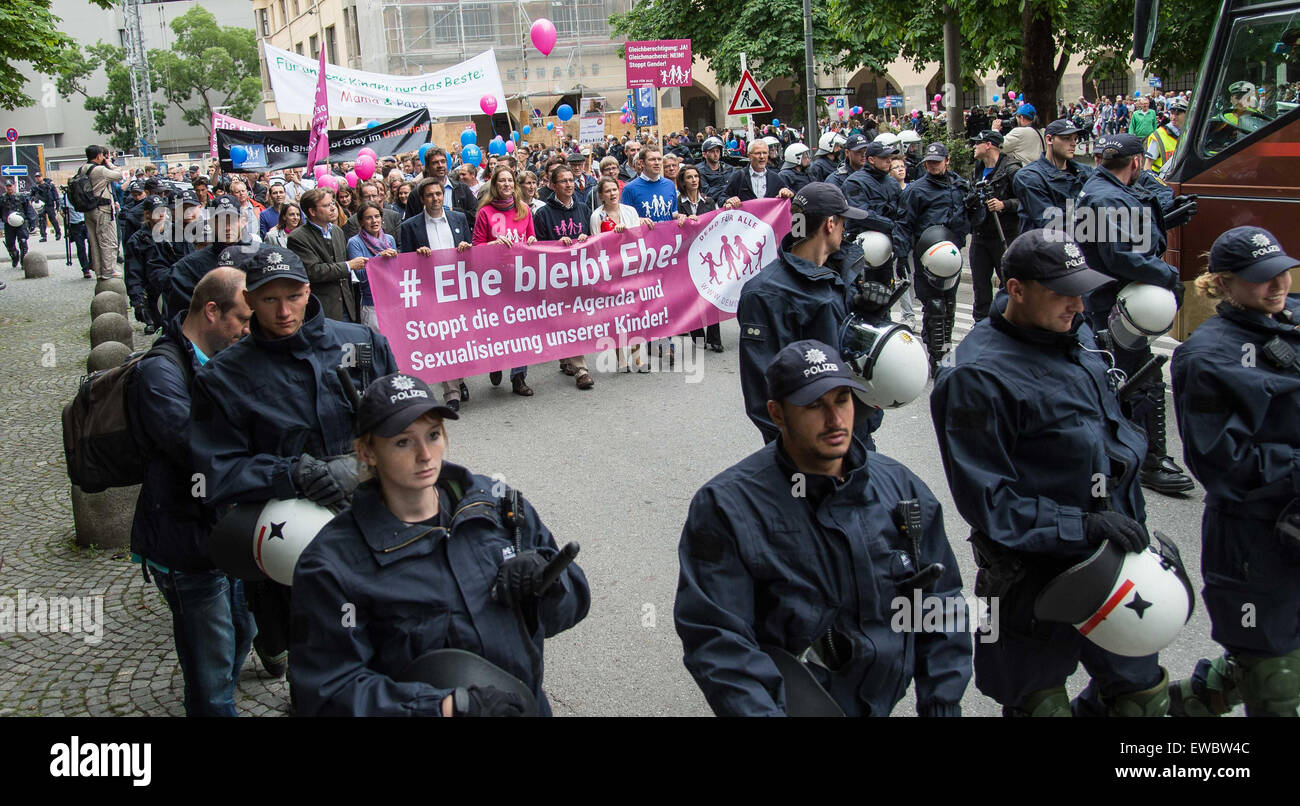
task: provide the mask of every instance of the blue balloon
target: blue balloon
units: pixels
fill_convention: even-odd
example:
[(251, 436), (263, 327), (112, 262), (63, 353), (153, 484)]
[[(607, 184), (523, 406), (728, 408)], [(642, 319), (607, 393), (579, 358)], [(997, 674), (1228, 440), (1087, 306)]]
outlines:
[(379, 125), (379, 121), (374, 119), (365, 122), (365, 127), (368, 129), (373, 128)]
[(524, 125), (522, 129), (522, 135), (526, 135), (530, 134), (531, 130), (531, 125)]
[(472, 144), (476, 141), (476, 134), (473, 130), (465, 129), (460, 136), (460, 143), (464, 146)]
[(992, 101), (994, 102), (998, 102), (999, 100), (999, 95), (993, 95), (992, 97)]
[(738, 147), (738, 142), (734, 139), (732, 139), (727, 141), (726, 145), (728, 149), (732, 150), (736, 150)]
[(463, 147), (461, 153), (461, 158), (463, 162), (471, 165), (478, 166), (482, 160), (482, 154), (481, 149), (476, 145), (470, 144)]
[(571, 106), (567, 104), (562, 104), (557, 108), (556, 113), (560, 120), (566, 122), (572, 118), (574, 112)]
[(553, 130), (554, 128), (554, 123), (552, 122), (547, 122), (546, 125), (546, 129), (549, 130)]
[(515, 131), (511, 131), (511, 139), (517, 143), (519, 140), (519, 132)]
[(244, 163), (248, 157), (248, 151), (242, 146), (235, 146), (230, 149), (230, 158), (233, 165), (238, 166)]
[(779, 126), (781, 122), (777, 119), (773, 118), (771, 122), (771, 125), (775, 126)]
[(434, 147), (434, 143), (425, 143), (418, 149), (418, 157), (421, 164), (424, 163), (426, 154), (430, 149)]
[(494, 140), (489, 143), (489, 153), (493, 155), (504, 155), (506, 152), (504, 142), (498, 140)]

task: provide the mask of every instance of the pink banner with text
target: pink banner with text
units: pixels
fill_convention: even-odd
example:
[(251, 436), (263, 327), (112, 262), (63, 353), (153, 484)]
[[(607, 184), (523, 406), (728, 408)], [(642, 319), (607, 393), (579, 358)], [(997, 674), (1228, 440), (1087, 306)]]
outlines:
[(406, 252), (395, 258), (372, 258), (366, 267), (380, 327), (391, 343), (399, 367), (430, 383), (556, 360), (675, 335), (735, 317), (742, 285), (776, 257), (780, 242), (790, 228), (789, 201), (770, 199), (745, 202), (741, 208), (713, 212), (679, 226), (671, 221), (618, 233), (608, 232), (566, 247), (556, 242), (509, 246), (487, 244), (463, 251), (439, 250), (425, 257)]
[(276, 127), (258, 124), (232, 117), (213, 111), (210, 139), (210, 152), (212, 157), (218, 157), (216, 134), (216, 129), (222, 129), (242, 131), (276, 131)]
[(660, 87), (679, 87), (692, 85), (692, 56), (690, 39), (631, 41), (625, 42), (625, 54), (626, 86), (632, 88), (649, 86)]

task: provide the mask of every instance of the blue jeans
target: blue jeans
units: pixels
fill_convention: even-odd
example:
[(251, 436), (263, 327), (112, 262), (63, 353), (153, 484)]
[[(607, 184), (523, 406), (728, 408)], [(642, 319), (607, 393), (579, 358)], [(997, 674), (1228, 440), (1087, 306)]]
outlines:
[(257, 627), (246, 606), (242, 582), (216, 571), (195, 573), (173, 571), (165, 574), (154, 569), (151, 575), (172, 611), (176, 648), (185, 683), (184, 703), (187, 716), (237, 716), (233, 701), (234, 688), (250, 649)]

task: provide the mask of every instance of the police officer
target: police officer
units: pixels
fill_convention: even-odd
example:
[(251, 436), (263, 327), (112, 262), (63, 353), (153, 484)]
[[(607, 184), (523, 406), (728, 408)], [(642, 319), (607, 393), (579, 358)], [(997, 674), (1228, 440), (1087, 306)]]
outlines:
[[(1122, 284), (1145, 283), (1168, 289), (1180, 298), (1183, 289), (1177, 270), (1160, 259), (1167, 248), (1160, 205), (1132, 188), (1141, 173), (1143, 146), (1140, 136), (1123, 133), (1100, 138), (1095, 147), (1101, 164), (1085, 184), (1076, 201), (1076, 215), (1080, 223), (1089, 222), (1094, 236), (1080, 242), (1090, 265), (1114, 280), (1090, 294), (1087, 300), (1087, 313), (1094, 331), (1104, 330)], [(1127, 400), (1131, 418), (1145, 428), (1149, 448), (1140, 473), (1142, 485), (1162, 494), (1186, 493), (1195, 485), (1167, 453), (1165, 385), (1158, 375)], [(1149, 345), (1134, 350), (1111, 344), (1117, 368), (1130, 376), (1153, 358)]]
[[(1300, 261), (1286, 255), (1274, 234), (1260, 228), (1243, 226), (1224, 232), (1211, 247), (1208, 272), (1196, 278), (1197, 291), (1218, 303), (1217, 314), (1198, 327), (1174, 352), (1172, 370), (1175, 409), (1188, 467), (1206, 489), (1202, 539), (1203, 596), (1212, 622), (1214, 639), (1226, 649), (1225, 656), (1198, 662), (1191, 677), (1171, 685), (1171, 712), (1181, 715), (1220, 715), (1244, 701), (1248, 716), (1296, 716), (1300, 700), (1300, 528), (1300, 439), (1294, 415), (1300, 402), (1300, 366), (1293, 357), (1300, 348), (1300, 296), (1291, 293), (1291, 271)], [(1247, 611), (1255, 614), (1253, 621), (1242, 618)]]
[[(4, 223), (5, 244), (14, 268), (19, 268), (22, 258), (28, 253), (28, 237), (36, 223), (36, 213), (27, 194), (19, 192), (16, 182), (13, 178), (6, 178), (4, 192), (0, 199), (0, 218)], [(12, 214), (21, 217), (22, 222), (16, 226), (10, 223), (9, 218)]]
[(47, 218), (54, 231), (54, 240), (59, 240), (62, 235), (57, 213), (61, 199), (58, 189), (49, 178), (37, 173), (34, 177), (35, 184), (31, 192), (32, 199), (42, 201), (43, 207), (37, 216), (37, 223), (40, 229), (42, 242), (47, 241), (46, 224)]
[(792, 192), (796, 192), (811, 180), (807, 173), (810, 163), (809, 148), (801, 143), (794, 143), (785, 148), (783, 154), (783, 164), (779, 174), (786, 186), (790, 188)]
[[(783, 346), (806, 338), (838, 345), (843, 326), (859, 293), (857, 282), (861, 270), (862, 249), (843, 241), (847, 222), (867, 218), (867, 213), (849, 205), (840, 190), (826, 182), (810, 182), (791, 200), (792, 231), (782, 243), (775, 260), (742, 286), (737, 312), (740, 329), (739, 356), (742, 393), (748, 415), (768, 443), (777, 438), (780, 430), (769, 415), (766, 369)], [(854, 431), (869, 447), (875, 447), (870, 435), (884, 417), (879, 410), (863, 411)]]
[(168, 231), (170, 219), (165, 200), (160, 196), (150, 196), (142, 202), (143, 212), (148, 226), (137, 231), (124, 243), (124, 277), (129, 299), (137, 321), (146, 325), (146, 335), (154, 333), (161, 324), (158, 315), (148, 304), (148, 294), (146, 286), (146, 267), (157, 247), (171, 236)]
[(137, 230), (145, 228), (143, 205), (145, 200), (152, 196), (161, 196), (165, 199), (165, 189), (157, 179), (151, 177), (146, 183), (135, 179), (127, 183), (123, 189), (125, 195), (118, 217), (120, 242), (124, 245)]
[[(541, 715), (551, 715), (542, 687), (543, 641), (584, 619), (591, 595), (583, 571), (571, 564), (547, 585), (545, 567), (559, 552), (550, 532), (526, 500), (514, 511), (496, 492), (496, 482), (444, 460), (448, 443), (446, 420), (459, 419), (456, 412), (438, 402), (429, 386), (417, 378), (395, 373), (372, 382), (362, 400), (356, 423), (356, 452), (372, 478), (358, 487), (351, 507), (334, 519), (301, 554), (294, 576), (292, 678), (303, 715), (392, 716), (516, 716), (524, 703), (508, 692), (487, 684), (466, 686), (459, 691), (401, 677), (408, 664), (425, 653), (454, 647), (480, 656), (524, 683), (536, 698)], [(343, 603), (355, 603), (355, 618), (348, 624), (338, 617)]]
[(246, 606), (242, 581), (215, 569), (209, 556), (208, 539), (215, 517), (193, 493), (195, 465), (190, 449), (192, 379), (201, 366), (248, 334), (251, 312), (243, 296), (244, 272), (233, 268), (217, 268), (197, 284), (190, 310), (181, 314), (137, 366), (137, 383), (130, 387), (127, 412), (147, 463), (131, 529), (131, 550), (146, 578), (156, 584), (171, 610), (177, 656), (184, 680), (184, 705), (187, 716), (236, 716), (233, 694), (256, 629)]
[[(195, 380), (193, 452), (205, 484), (204, 502), (215, 509), (238, 503), (304, 497), (324, 506), (338, 506), (348, 501), (356, 484), (356, 462), (351, 453), (353, 405), (335, 370), (344, 366), (356, 387), (365, 388), (374, 377), (397, 371), (386, 337), (363, 325), (325, 319), (320, 301), (310, 294), (309, 281), (301, 260), (287, 248), (242, 246), (252, 254), (243, 265), (247, 274), (245, 298), (253, 312), (249, 336), (221, 353), (200, 370)], [(258, 622), (259, 636), (253, 644), (267, 669), (275, 676), (283, 675), (288, 645), (288, 589), (271, 582), (249, 584), (249, 604)], [(237, 232), (240, 225), (237, 212), (231, 229)]]
[(965, 612), (959, 572), (944, 532), (941, 507), (927, 486), (901, 463), (872, 452), (854, 434), (855, 390), (865, 392), (833, 347), (815, 340), (800, 340), (783, 347), (767, 368), (768, 414), (779, 430), (779, 438), (712, 479), (694, 495), (679, 544), (680, 577), (673, 618), (685, 652), (685, 664), (718, 716), (800, 715), (791, 680), (784, 679), (774, 656), (817, 656), (804, 667), (847, 716), (887, 716), (915, 677), (917, 711), (920, 716), (960, 716), (960, 701), (970, 677), (970, 635), (949, 625), (927, 632), (899, 630), (890, 625), (902, 606), (910, 607), (916, 592)]
[(846, 140), (844, 146), (844, 161), (826, 181), (842, 189), (847, 178), (858, 171), (865, 165), (866, 159), (864, 151), (870, 142), (863, 134), (852, 134)]
[(986, 317), (992, 297), (992, 279), (1001, 263), (1001, 258), (1009, 242), (1015, 238), (1018, 231), (1019, 202), (1013, 190), (1014, 177), (1022, 166), (1020, 162), (1001, 152), (1002, 134), (991, 130), (985, 130), (970, 140), (974, 147), (975, 162), (971, 180), (987, 210), (983, 223), (974, 229), (969, 255), (974, 295), (973, 318), (977, 322)]
[(946, 289), (925, 271), (917, 247), (923, 232), (933, 226), (945, 227), (956, 239), (954, 245), (961, 250), (974, 226), (982, 222), (986, 211), (975, 198), (975, 207), (968, 209), (969, 184), (957, 174), (948, 170), (950, 162), (948, 149), (943, 143), (935, 142), (927, 146), (923, 159), (926, 173), (902, 191), (900, 202), (904, 229), (909, 239), (916, 293), (923, 307), (923, 334), (929, 354), (933, 373), (947, 351), (955, 325), (957, 282)]
[(704, 140), (701, 153), (703, 158), (697, 166), (700, 172), (701, 180), (701, 192), (713, 199), (716, 204), (721, 205), (726, 201), (725, 190), (731, 174), (734, 169), (730, 166), (721, 162), (723, 143), (719, 137), (709, 137)]
[(204, 248), (198, 248), (177, 260), (172, 267), (168, 277), (164, 297), (165, 306), (164, 317), (168, 322), (177, 312), (188, 309), (190, 296), (195, 285), (207, 272), (219, 265), (218, 258), (227, 247), (241, 243), (243, 225), (237, 200), (231, 195), (223, 195), (215, 198), (208, 218), (205, 237), (211, 240)]
[(1188, 105), (1186, 99), (1180, 96), (1174, 98), (1168, 105), (1170, 120), (1157, 128), (1147, 139), (1145, 145), (1146, 169), (1159, 173), (1174, 154), (1185, 124)]
[(1019, 232), (1046, 227), (1067, 229), (1067, 202), (1076, 198), (1093, 170), (1074, 159), (1079, 129), (1068, 118), (1051, 122), (1045, 129), (1046, 149), (1041, 157), (1017, 171), (1012, 183), (1019, 205)]
[(929, 401), (947, 479), (959, 512), (970, 525), (977, 563), (976, 596), (1000, 598), (1000, 627), (996, 640), (976, 645), (974, 678), (980, 691), (999, 702), (1007, 716), (1070, 716), (1072, 709), (1064, 684), (1081, 660), (1093, 681), (1073, 705), (1074, 714), (1165, 715), (1168, 680), (1154, 655), (1134, 658), (1117, 656), (1088, 641), (1071, 625), (1037, 621), (1033, 614), (1034, 599), (1048, 581), (1110, 540), (1126, 551), (1140, 551), (1148, 544), (1143, 496), (1136, 474), (1146, 447), (1142, 433), (1123, 415), (1103, 358), (1083, 317), (1083, 295), (1109, 281), (1105, 275), (1090, 270), (1077, 244), (1037, 229), (1013, 240), (1003, 259), (1004, 290), (994, 300), (988, 318), (977, 323), (956, 349), (953, 365), (941, 369)]
[(818, 148), (810, 166), (808, 172), (811, 182), (825, 182), (838, 169), (840, 152), (845, 140), (844, 136), (836, 132), (827, 132), (820, 137), (818, 144)]

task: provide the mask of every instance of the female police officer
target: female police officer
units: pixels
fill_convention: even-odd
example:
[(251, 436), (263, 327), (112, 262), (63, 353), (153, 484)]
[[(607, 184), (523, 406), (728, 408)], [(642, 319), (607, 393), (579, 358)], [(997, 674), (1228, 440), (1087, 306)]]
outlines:
[(1188, 467), (1207, 490), (1202, 526), (1204, 597), (1213, 625), (1212, 636), (1228, 651), (1224, 657), (1199, 661), (1192, 677), (1171, 686), (1171, 712), (1189, 715), (1219, 715), (1245, 700), (1247, 715), (1297, 715), (1300, 693), (1300, 521), (1300, 435), (1295, 422), (1300, 403), (1300, 367), (1294, 355), (1300, 348), (1300, 297), (1289, 294), (1292, 270), (1300, 261), (1285, 255), (1276, 237), (1262, 228), (1242, 226), (1223, 233), (1212, 246), (1209, 271), (1195, 281), (1199, 293), (1218, 300), (1217, 314), (1202, 325), (1173, 353), (1172, 376), (1178, 426)]
[(571, 564), (549, 585), (542, 584), (547, 561), (558, 554), (552, 535), (526, 501), (511, 513), (516, 529), (509, 529), (491, 480), (443, 460), (447, 444), (445, 419), (459, 419), (455, 411), (440, 403), (424, 381), (398, 373), (373, 381), (362, 399), (355, 428), (357, 457), (375, 476), (358, 487), (351, 507), (336, 517), (301, 554), (294, 577), (292, 679), (303, 715), (463, 716), (518, 715), (525, 709), (522, 698), (489, 684), (444, 689), (425, 682), (402, 682), (404, 669), (416, 658), (437, 649), (458, 648), (490, 661), (531, 689), (543, 716), (551, 713), (541, 688), (543, 639), (570, 627), (586, 616), (591, 598), (585, 575)]

